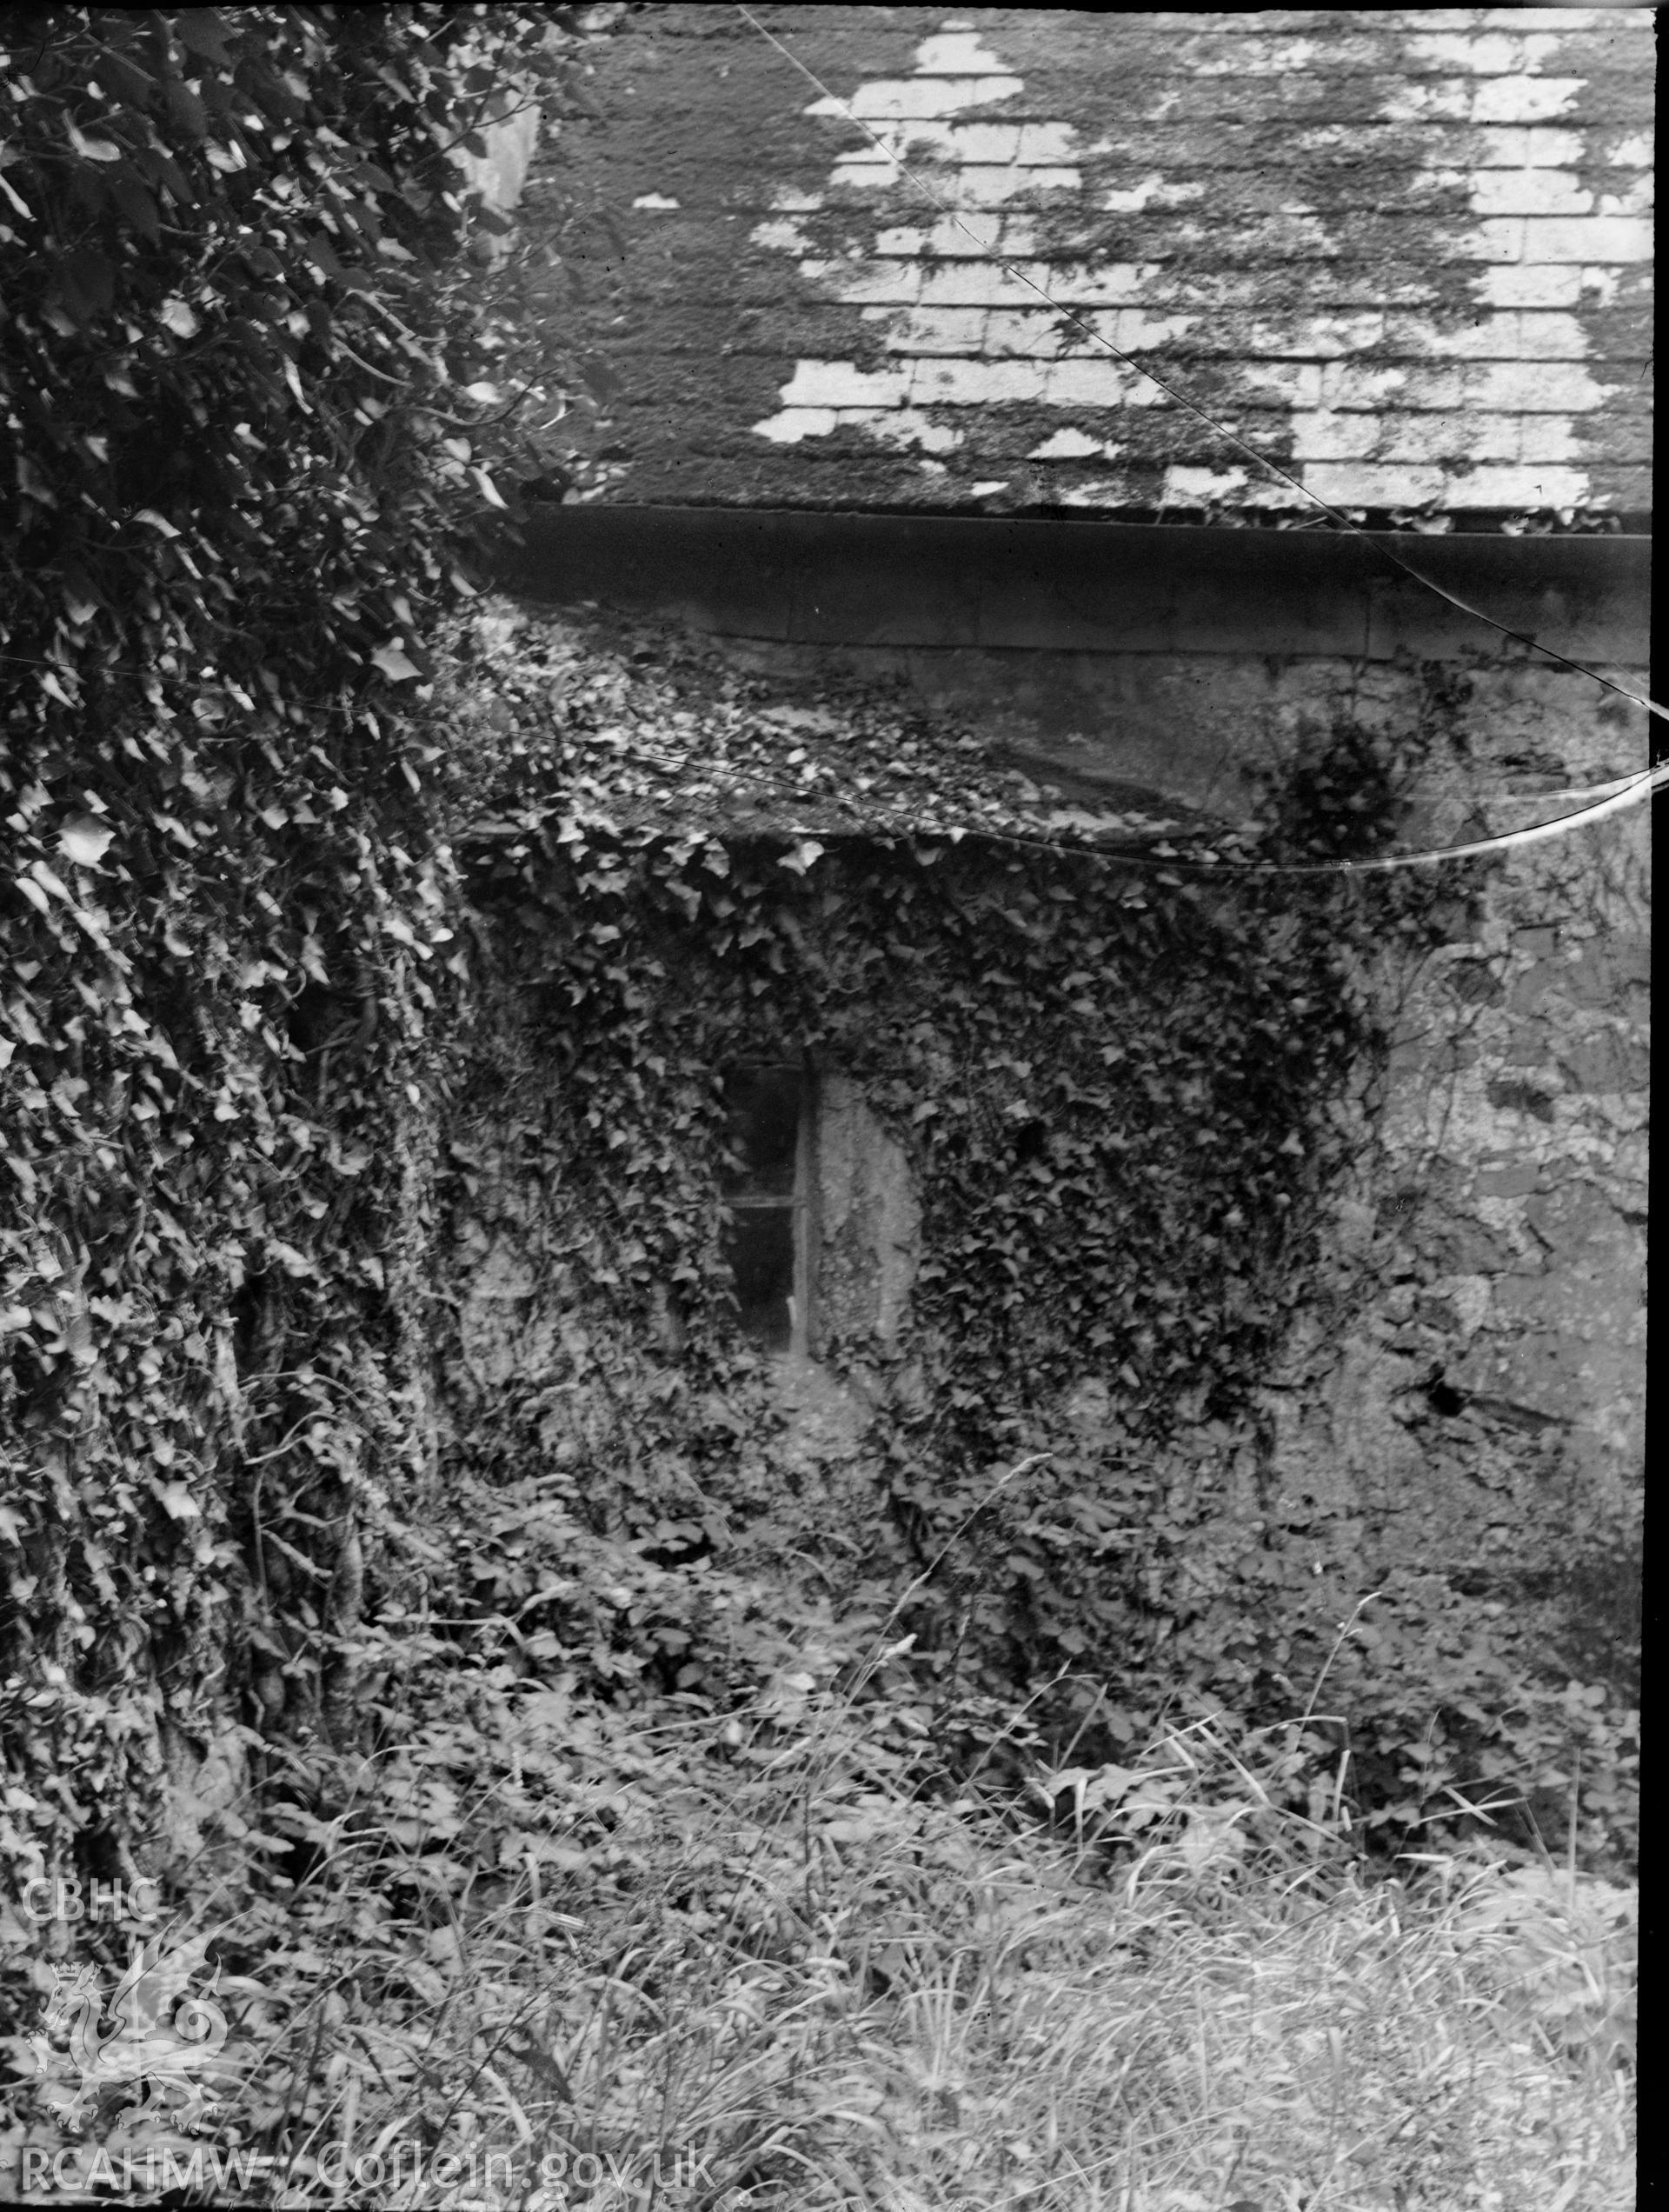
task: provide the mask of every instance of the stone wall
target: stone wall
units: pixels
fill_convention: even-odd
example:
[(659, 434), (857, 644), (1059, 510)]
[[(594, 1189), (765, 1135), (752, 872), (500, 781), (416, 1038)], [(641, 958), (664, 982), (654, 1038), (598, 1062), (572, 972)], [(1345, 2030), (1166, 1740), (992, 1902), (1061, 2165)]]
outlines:
[[(1584, 1638), (1626, 1642), (1636, 1589), (1560, 1589), (1578, 1556), (1608, 1550), (1639, 1516), (1644, 1444), (1648, 936), (1645, 811), (1494, 863), (1473, 905), (1454, 912), (1450, 941), (1412, 973), (1390, 954), (1381, 987), (1396, 1000), (1394, 1045), (1373, 1118), (1378, 1147), (1340, 1208), (1333, 1252), (1342, 1302), (1307, 1317), (1265, 1402), (1275, 1419), (1278, 1510), (1300, 1529), (1313, 1515), (1373, 1580), (1426, 1569), (1508, 1601), (1558, 1596), (1573, 1669)], [(1558, 812), (1558, 790), (1606, 783), (1636, 763), (1625, 715), (1575, 679), (1521, 667), (1473, 676), (1452, 713), (1449, 762), (1433, 764), (1433, 827)], [(1540, 801), (1504, 807), (1492, 791), (1541, 784)]]

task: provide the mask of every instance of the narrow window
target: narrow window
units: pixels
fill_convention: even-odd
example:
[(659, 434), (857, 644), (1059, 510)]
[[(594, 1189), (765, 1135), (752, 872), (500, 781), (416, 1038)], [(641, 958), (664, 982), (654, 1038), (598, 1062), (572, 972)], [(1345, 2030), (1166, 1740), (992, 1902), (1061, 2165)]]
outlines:
[(725, 1245), (745, 1334), (766, 1350), (804, 1356), (808, 1347), (808, 1296), (811, 1268), (809, 1203), (812, 1090), (809, 1071), (803, 1067), (751, 1066), (732, 1069), (725, 1083), (733, 1163), (723, 1193), (730, 1215)]

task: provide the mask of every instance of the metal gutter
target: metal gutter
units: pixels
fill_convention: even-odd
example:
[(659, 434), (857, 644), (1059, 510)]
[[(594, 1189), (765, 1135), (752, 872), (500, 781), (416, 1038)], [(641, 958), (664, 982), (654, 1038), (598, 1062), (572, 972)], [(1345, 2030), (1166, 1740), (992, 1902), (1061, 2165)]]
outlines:
[(677, 613), (718, 634), (813, 644), (1129, 653), (1301, 654), (1381, 659), (1522, 652), (1400, 572), (1380, 549), (1386, 544), (1507, 625), (1579, 658), (1644, 665), (1647, 652), (1651, 539), (1641, 536), (1371, 533), (1114, 523), (1100, 520), (578, 504), (540, 509), (521, 524), (521, 544), (504, 543), (498, 573), (505, 588), (549, 604), (594, 601)]

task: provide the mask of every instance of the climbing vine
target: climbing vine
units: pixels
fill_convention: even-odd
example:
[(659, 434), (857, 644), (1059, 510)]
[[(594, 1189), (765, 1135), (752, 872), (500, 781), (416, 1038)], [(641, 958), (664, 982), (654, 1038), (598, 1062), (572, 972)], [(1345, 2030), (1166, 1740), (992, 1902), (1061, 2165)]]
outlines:
[[(1394, 974), (1464, 917), (1473, 877), (1228, 878), (1200, 858), (1229, 844), (1293, 858), (1383, 850), (1453, 704), (1435, 673), (1420, 726), (1389, 736), (1347, 720), (1260, 770), (1254, 814), (1212, 831), (1151, 817), (1062, 826), (1050, 793), (1002, 782), (969, 733), (882, 689), (754, 682), (669, 630), (601, 631), (494, 616), (478, 632), (494, 673), (490, 707), (456, 705), (497, 805), (458, 832), (489, 987), (454, 1123), (451, 1281), (513, 1249), (517, 1303), (490, 1309), (528, 1347), (475, 1377), (460, 1349), (459, 1469), (538, 1498), (608, 1555), (616, 1610), (575, 1580), (551, 1596), (533, 1550), (513, 1580), (549, 1651), (590, 1652), (597, 1684), (726, 1696), (808, 1635), (836, 1643), (920, 1576), (906, 1616), (940, 1740), (986, 1759), (1021, 1700), (1062, 1740), (1087, 1729), (1107, 1756), (1167, 1699), (1200, 1694), (1269, 1718), (1299, 1705), (1360, 1590), (1286, 1521), (1272, 1490), (1265, 1389), (1292, 1321), (1346, 1298), (1328, 1234), (1346, 1172), (1372, 1145), (1373, 1090)], [(866, 1405), (869, 1501), (840, 1526), (786, 1474), (771, 1370), (741, 1337), (722, 1254), (726, 1068), (801, 1057), (853, 1079), (908, 1156), (924, 1214), (909, 1326), (895, 1346), (824, 1334), (817, 1356)], [(1509, 1655), (1481, 1700), (1468, 1668), (1499, 1629), (1404, 1593), (1406, 1633), (1377, 1625), (1333, 1664), (1353, 1676), (1367, 1817), (1400, 1836), (1479, 1762), (1555, 1774), (1573, 1724)], [(811, 1556), (817, 1563), (792, 1602), (781, 1578)]]
[(379, 1513), (430, 1472), (422, 1383), (425, 1164), (457, 986), (454, 869), (437, 810), (427, 638), (470, 584), (478, 517), (517, 434), (502, 331), (462, 252), (503, 226), (458, 166), (508, 106), (561, 97), (575, 38), (544, 10), (56, 8), (7, 19), (0, 176), (0, 410), (10, 448), (0, 544), (0, 799), (8, 860), (0, 902), (0, 1709), (9, 1773), (0, 1836), (9, 1880), (67, 1869), (116, 1876), (163, 1826), (165, 1782), (189, 1794), (209, 1745), (238, 1764), (237, 1716), (285, 1735), (352, 1734), (351, 1640)]
[[(806, 1634), (838, 1642), (921, 1576), (906, 1618), (944, 1740), (982, 1758), (1021, 1696), (1064, 1739), (1087, 1727), (1107, 1756), (1167, 1698), (1200, 1694), (1268, 1718), (1300, 1705), (1360, 1591), (1273, 1496), (1265, 1389), (1293, 1320), (1343, 1327), (1349, 1309), (1330, 1229), (1349, 1170), (1371, 1150), (1374, 1087), (1397, 975), (1464, 922), (1476, 876), (1235, 879), (1212, 870), (1207, 851), (1331, 857), (1384, 850), (1447, 726), (1453, 686), (1434, 670), (1419, 725), (1388, 736), (1346, 719), (1260, 768), (1247, 820), (1210, 830), (1153, 816), (1065, 822), (1052, 794), (1001, 777), (970, 733), (881, 686), (752, 680), (673, 630), (566, 626), (494, 615), (458, 648), (491, 665), (490, 705), (473, 674), (455, 704), (494, 804), (457, 833), (487, 987), (453, 1123), (450, 1281), (514, 1250), (516, 1303), (490, 1308), (528, 1346), (481, 1376), (454, 1345), (463, 1406), (454, 1465), (539, 1498), (608, 1552), (617, 1610), (575, 1582), (549, 1602), (532, 1553), (514, 1585), (551, 1651), (590, 1651), (598, 1682), (723, 1697)], [(894, 1347), (823, 1332), (817, 1356), (865, 1404), (870, 1503), (840, 1526), (785, 1473), (780, 1394), (739, 1329), (721, 1249), (728, 1067), (801, 1059), (852, 1078), (908, 1156), (924, 1214), (908, 1329)], [(1411, 1592), (1332, 1662), (1363, 1720), (1354, 1755), (1369, 1817), (1397, 1837), (1479, 1771), (1557, 1778), (1587, 1729), (1596, 1838), (1607, 1832), (1619, 1742), (1568, 1710), (1497, 1620), (1454, 1594)], [(771, 1585), (754, 1642), (738, 1661), (737, 1622)], [(792, 1603), (781, 1573), (811, 1555), (818, 1563)]]

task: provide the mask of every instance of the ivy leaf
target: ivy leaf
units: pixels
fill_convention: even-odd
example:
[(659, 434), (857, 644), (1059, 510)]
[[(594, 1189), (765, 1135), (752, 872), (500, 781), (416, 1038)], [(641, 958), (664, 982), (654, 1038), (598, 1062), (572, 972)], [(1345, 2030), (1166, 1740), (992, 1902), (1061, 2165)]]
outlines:
[(83, 327), (114, 305), (116, 266), (104, 254), (90, 249), (81, 249), (63, 257), (55, 271), (53, 296), (73, 320)]
[(177, 296), (170, 296), (158, 311), (159, 320), (176, 336), (187, 340), (196, 336), (201, 326), (197, 316), (187, 303)]
[(376, 649), (370, 656), (374, 664), (391, 682), (398, 682), (417, 677), (422, 672), (398, 644), (390, 643)]
[(192, 51), (219, 65), (230, 67), (233, 58), (226, 43), (226, 30), (219, 10), (209, 9), (190, 9), (180, 10), (173, 23), (183, 43)]
[(152, 178), (163, 184), (179, 207), (187, 208), (196, 204), (197, 196), (190, 180), (172, 155), (161, 148), (154, 148), (150, 153), (148, 165)]
[(54, 871), (43, 861), (35, 860), (29, 864), (28, 876), (18, 878), (20, 888), (30, 878), (66, 903), (73, 906), (74, 903), (71, 894)]
[(181, 1522), (201, 1517), (201, 1509), (184, 1482), (177, 1480), (162, 1485), (153, 1485), (155, 1495), (172, 1519)]
[(200, 97), (179, 78), (170, 78), (166, 89), (166, 98), (170, 121), (188, 143), (199, 143), (207, 135), (208, 123), (207, 113)]
[(113, 832), (98, 818), (89, 814), (70, 817), (59, 832), (58, 849), (76, 865), (90, 868), (96, 867), (113, 840)]
[(111, 195), (123, 220), (154, 244), (160, 239), (160, 217), (155, 199), (148, 189), (133, 175), (125, 174), (111, 179)]
[(268, 1249), (269, 1256), (276, 1261), (291, 1277), (303, 1278), (317, 1276), (317, 1269), (313, 1261), (290, 1243), (281, 1239), (269, 1239)]
[(106, 139), (88, 137), (80, 131), (72, 121), (66, 120), (66, 134), (75, 152), (83, 159), (102, 164), (121, 161), (123, 150), (117, 143)]
[(119, 100), (130, 106), (143, 110), (155, 89), (154, 80), (128, 57), (107, 45), (99, 54), (97, 66), (100, 80), (105, 83)]

